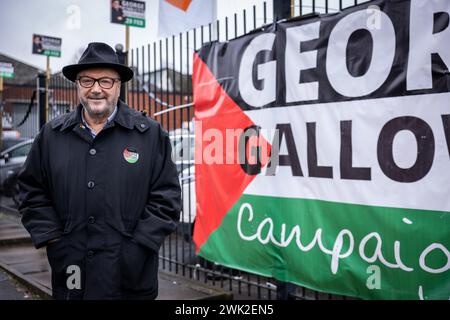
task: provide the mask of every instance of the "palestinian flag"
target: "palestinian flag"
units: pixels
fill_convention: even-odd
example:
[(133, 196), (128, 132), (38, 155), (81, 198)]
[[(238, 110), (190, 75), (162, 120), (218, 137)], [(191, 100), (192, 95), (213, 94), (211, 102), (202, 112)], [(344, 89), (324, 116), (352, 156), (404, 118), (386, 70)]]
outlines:
[[(366, 298), (387, 299), (448, 299), (450, 294), (450, 117), (448, 75), (449, 61), (429, 55), (431, 64), (415, 67), (412, 49), (444, 55), (450, 50), (450, 32), (444, 16), (433, 12), (450, 12), (450, 3), (421, 5), (421, 1), (373, 1), (330, 16), (317, 16), (278, 23), (225, 43), (216, 42), (205, 45), (194, 56), (193, 78), (196, 125), (196, 218), (194, 238), (199, 255), (222, 265), (294, 283), (323, 292)], [(424, 24), (423, 16), (434, 19), (434, 32), (411, 32), (416, 23)], [(372, 10), (382, 18), (381, 27), (372, 29), (366, 22)]]

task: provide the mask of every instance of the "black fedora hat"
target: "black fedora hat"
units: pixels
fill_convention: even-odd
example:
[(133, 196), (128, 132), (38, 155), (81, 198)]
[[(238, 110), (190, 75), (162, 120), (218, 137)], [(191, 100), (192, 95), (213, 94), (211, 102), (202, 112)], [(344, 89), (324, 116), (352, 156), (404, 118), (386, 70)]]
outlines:
[(132, 69), (122, 64), (120, 64), (117, 56), (113, 48), (104, 43), (96, 42), (89, 43), (87, 49), (83, 53), (77, 64), (70, 65), (63, 67), (62, 72), (67, 79), (74, 82), (79, 72), (86, 69), (103, 67), (106, 68), (111, 68), (115, 70), (119, 73), (122, 82), (125, 82), (129, 80), (133, 77), (133, 73)]

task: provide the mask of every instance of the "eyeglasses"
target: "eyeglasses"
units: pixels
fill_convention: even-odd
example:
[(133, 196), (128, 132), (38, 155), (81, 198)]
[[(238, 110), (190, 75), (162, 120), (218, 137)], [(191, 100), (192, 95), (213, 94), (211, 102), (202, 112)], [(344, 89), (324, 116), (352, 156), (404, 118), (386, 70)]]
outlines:
[(86, 76), (81, 76), (76, 79), (82, 87), (86, 88), (90, 88), (94, 86), (95, 82), (98, 82), (99, 86), (104, 89), (111, 89), (116, 81), (120, 81), (120, 79), (118, 78), (103, 77), (98, 79), (93, 78)]

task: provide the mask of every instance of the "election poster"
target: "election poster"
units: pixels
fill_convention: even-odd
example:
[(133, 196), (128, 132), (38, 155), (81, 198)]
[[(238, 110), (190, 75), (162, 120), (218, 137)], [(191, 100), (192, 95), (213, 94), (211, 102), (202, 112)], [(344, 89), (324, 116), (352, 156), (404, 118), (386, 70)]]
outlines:
[(122, 24), (130, 26), (145, 28), (145, 1), (125, 0), (111, 0), (111, 23)]
[(331, 15), (314, 15), (275, 23), (230, 41), (208, 43), (194, 54), (193, 81), (196, 127), (196, 218), (194, 238), (199, 255), (218, 264), (274, 278), (324, 292), (368, 299), (450, 299), (450, 293), (450, 50), (450, 1), (430, 0), (398, 1), (382, 0), (362, 4)]
[(57, 57), (61, 57), (62, 38), (53, 37), (37, 34), (33, 34), (32, 41), (32, 53), (35, 54), (50, 56)]
[(5, 78), (14, 78), (14, 67), (12, 63), (6, 62), (0, 62), (0, 77)]

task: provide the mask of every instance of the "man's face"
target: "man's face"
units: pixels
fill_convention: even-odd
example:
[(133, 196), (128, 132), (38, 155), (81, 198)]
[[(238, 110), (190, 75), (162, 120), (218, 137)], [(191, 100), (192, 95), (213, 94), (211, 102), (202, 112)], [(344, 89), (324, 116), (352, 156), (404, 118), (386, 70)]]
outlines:
[[(112, 88), (108, 89), (102, 88), (97, 80), (91, 88), (85, 88), (80, 85), (80, 80), (77, 80), (78, 95), (81, 103), (91, 117), (100, 118), (107, 118), (114, 110), (117, 104), (120, 93), (120, 81), (114, 81)], [(88, 77), (96, 79), (104, 78), (105, 77), (113, 79), (120, 79), (119, 75), (115, 70), (107, 68), (94, 68), (81, 71), (78, 75), (78, 79), (81, 77)]]
[(120, 9), (120, 5), (119, 1), (115, 0), (117, 1), (113, 1), (112, 3), (112, 7), (117, 10), (119, 7)]

